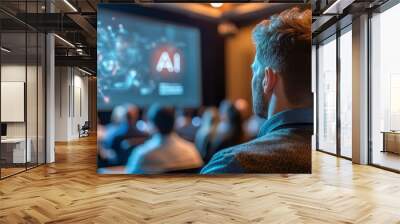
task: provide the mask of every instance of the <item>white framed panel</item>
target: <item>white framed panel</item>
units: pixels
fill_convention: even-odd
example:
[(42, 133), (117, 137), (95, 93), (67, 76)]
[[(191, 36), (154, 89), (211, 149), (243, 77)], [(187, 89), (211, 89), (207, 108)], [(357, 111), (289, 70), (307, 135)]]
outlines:
[(24, 117), (25, 87), (25, 82), (1, 82), (1, 122), (24, 122)]

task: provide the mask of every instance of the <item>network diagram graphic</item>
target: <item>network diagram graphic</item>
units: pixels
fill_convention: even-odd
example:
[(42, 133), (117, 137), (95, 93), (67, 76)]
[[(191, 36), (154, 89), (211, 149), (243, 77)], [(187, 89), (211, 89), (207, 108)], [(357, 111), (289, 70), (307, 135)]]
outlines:
[(184, 55), (182, 49), (186, 47), (185, 43), (174, 39), (176, 30), (167, 27), (162, 30), (163, 35), (144, 35), (131, 28), (127, 30), (124, 20), (119, 21), (118, 18), (113, 16), (110, 21), (103, 21), (99, 19), (97, 24), (98, 34), (98, 78), (98, 97), (106, 104), (111, 103), (112, 99), (112, 93), (130, 94), (134, 96), (167, 95), (176, 95), (183, 94), (183, 87), (179, 82), (182, 77), (184, 66)]

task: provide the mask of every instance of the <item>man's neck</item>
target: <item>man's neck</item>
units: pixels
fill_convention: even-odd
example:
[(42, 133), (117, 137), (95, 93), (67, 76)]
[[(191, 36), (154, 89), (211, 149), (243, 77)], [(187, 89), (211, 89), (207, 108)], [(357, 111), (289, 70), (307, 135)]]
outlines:
[(273, 95), (270, 102), (269, 107), (267, 119), (269, 119), (274, 115), (280, 112), (290, 110), (303, 108), (312, 107), (312, 103), (311, 105), (305, 104), (296, 104), (298, 105), (291, 104), (285, 100), (279, 100)]

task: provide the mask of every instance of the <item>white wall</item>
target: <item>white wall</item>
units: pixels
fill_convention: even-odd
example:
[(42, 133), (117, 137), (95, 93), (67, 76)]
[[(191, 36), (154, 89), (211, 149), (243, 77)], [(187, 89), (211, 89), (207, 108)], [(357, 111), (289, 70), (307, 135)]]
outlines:
[(68, 90), (70, 81), (69, 80), (68, 71), (69, 71), (67, 67), (56, 67), (55, 70), (55, 114), (54, 112), (55, 118), (55, 141), (68, 141), (68, 124), (69, 111), (68, 99), (69, 101)]
[(56, 67), (55, 98), (55, 141), (70, 141), (79, 138), (78, 125), (83, 125), (85, 121), (88, 121), (88, 77), (86, 76), (76, 68), (68, 67)]

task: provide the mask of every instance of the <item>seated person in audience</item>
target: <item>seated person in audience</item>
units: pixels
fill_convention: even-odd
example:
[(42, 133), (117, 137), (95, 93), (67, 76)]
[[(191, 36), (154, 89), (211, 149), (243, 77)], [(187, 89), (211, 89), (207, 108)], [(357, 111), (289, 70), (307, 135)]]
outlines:
[(248, 119), (252, 114), (252, 112), (249, 104), (246, 99), (240, 98), (238, 99), (236, 99), (233, 103), (235, 107), (239, 112), (241, 117), (241, 120), (244, 121)]
[(178, 116), (176, 120), (176, 133), (181, 137), (188, 141), (193, 142), (194, 142), (195, 136), (198, 130), (198, 127), (194, 126), (192, 122), (192, 119), (193, 111), (189, 109), (183, 109), (178, 112)]
[(138, 129), (136, 124), (139, 118), (139, 108), (134, 105), (127, 105), (126, 108), (127, 109), (126, 124), (128, 125), (123, 127), (125, 133), (119, 136), (117, 136), (113, 144), (116, 148), (120, 148), (119, 159), (120, 164), (126, 164), (128, 159), (131, 152), (135, 147), (144, 143), (149, 137), (148, 133), (146, 133)]
[(211, 147), (211, 145), (216, 135), (217, 128), (219, 119), (218, 114), (218, 112), (216, 108), (209, 108), (204, 113), (203, 112), (201, 125), (196, 135), (195, 139), (195, 143), (196, 147), (199, 151), (205, 163), (209, 161), (212, 156)]
[(311, 10), (301, 11), (298, 7), (283, 11), (280, 15), (272, 17), (270, 21), (264, 21), (257, 25), (253, 32), (253, 37), (256, 48), (256, 53), (252, 67), (253, 71), (252, 84), (253, 108), (256, 114), (266, 119), (260, 130), (257, 138), (249, 142), (223, 150), (214, 155), (210, 162), (202, 169), (201, 174), (232, 173), (311, 173), (311, 138), (313, 131), (313, 97), (311, 90)]
[(129, 158), (126, 168), (126, 173), (139, 174), (153, 174), (162, 173), (180, 170), (188, 170), (198, 168), (202, 166), (203, 162), (199, 153), (193, 144), (183, 139), (173, 132), (175, 120), (174, 109), (162, 107), (154, 104), (148, 111), (148, 116), (149, 124), (152, 128), (154, 133), (150, 139), (143, 144), (134, 149)]
[(211, 156), (217, 152), (222, 149), (242, 143), (244, 139), (243, 131), (242, 127), (241, 114), (231, 102), (226, 100), (221, 103), (220, 108), (220, 121), (218, 124), (216, 132), (215, 137), (212, 142), (211, 147)]
[(122, 131), (120, 127), (122, 127), (125, 119), (126, 119), (126, 115), (127, 111), (124, 106), (118, 106), (113, 109), (111, 116), (111, 121), (108, 125), (103, 128), (105, 129), (98, 133), (98, 136), (101, 132), (101, 138), (98, 139), (99, 148), (98, 146), (99, 154), (98, 152), (99, 157), (97, 162), (99, 167), (113, 166), (120, 165), (118, 159), (117, 152), (113, 147), (113, 143), (116, 137), (116, 136), (120, 135)]
[(119, 106), (114, 109), (112, 115), (112, 124), (108, 126), (105, 139), (103, 145), (104, 148), (114, 151), (115, 157), (111, 161), (110, 159), (111, 165), (124, 165), (127, 161), (132, 149), (138, 145), (142, 144), (148, 138), (148, 134), (141, 131), (137, 129), (136, 125), (139, 115), (139, 110), (136, 106), (132, 105), (122, 105), (124, 106)]
[(262, 124), (265, 122), (265, 118), (259, 117), (258, 115), (254, 114), (251, 117), (245, 121), (243, 125), (243, 128), (246, 134), (246, 138), (249, 140), (251, 140), (257, 137), (258, 134)]
[(264, 122), (264, 119), (261, 118), (256, 115), (251, 113), (251, 109), (249, 103), (244, 99), (238, 99), (234, 101), (235, 108), (236, 107), (237, 108), (241, 115), (242, 121), (242, 127), (244, 134), (244, 140), (246, 141), (254, 139), (256, 137), (261, 126)]

